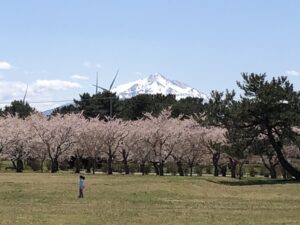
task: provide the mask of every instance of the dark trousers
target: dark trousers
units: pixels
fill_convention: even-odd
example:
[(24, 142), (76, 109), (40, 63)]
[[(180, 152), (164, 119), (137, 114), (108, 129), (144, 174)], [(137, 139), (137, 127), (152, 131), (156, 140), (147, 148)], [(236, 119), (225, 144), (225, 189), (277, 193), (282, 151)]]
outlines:
[(83, 192), (83, 188), (79, 188), (79, 198), (83, 198), (84, 197)]

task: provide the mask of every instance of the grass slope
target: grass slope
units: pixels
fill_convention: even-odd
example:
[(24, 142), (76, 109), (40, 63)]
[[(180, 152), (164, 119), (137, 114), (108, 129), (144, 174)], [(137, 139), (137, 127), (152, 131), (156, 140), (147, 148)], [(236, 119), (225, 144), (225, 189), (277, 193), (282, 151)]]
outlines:
[[(267, 184), (235, 186), (222, 184), (223, 178), (176, 177), (136, 176), (122, 176), (90, 175), (86, 176), (86, 197), (82, 199), (77, 199), (77, 175), (71, 174), (50, 174), (28, 173), (21, 174), (11, 173), (0, 173), (0, 224), (6, 225), (15, 224), (45, 225), (52, 224), (85, 224), (89, 225), (98, 224), (104, 225), (109, 224), (168, 224), (172, 225), (193, 224), (221, 225), (234, 224), (300, 224), (300, 185), (296, 183), (278, 184)], [(228, 178), (229, 183), (234, 185), (235, 181)]]

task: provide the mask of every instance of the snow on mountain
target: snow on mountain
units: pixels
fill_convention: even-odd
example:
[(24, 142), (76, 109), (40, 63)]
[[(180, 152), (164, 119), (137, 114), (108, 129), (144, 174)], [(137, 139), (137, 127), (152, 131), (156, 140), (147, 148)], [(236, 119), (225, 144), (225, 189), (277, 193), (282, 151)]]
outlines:
[(49, 109), (45, 111), (43, 111), (41, 112), (43, 116), (49, 116), (53, 113), (55, 109), (64, 107), (65, 106), (71, 105), (74, 103), (68, 103), (66, 104), (65, 104), (55, 108)]
[(51, 109), (44, 111), (41, 112), (43, 116), (50, 116), (53, 112), (55, 109), (54, 107), (53, 109)]
[(112, 89), (112, 92), (116, 92), (120, 99), (130, 98), (139, 94), (156, 94), (160, 93), (164, 95), (172, 94), (176, 95), (176, 99), (180, 99), (188, 97), (195, 97), (202, 98), (206, 101), (208, 101), (208, 96), (203, 93), (185, 84), (178, 81), (169, 80), (159, 73), (154, 74), (149, 76), (143, 79), (138, 80), (124, 84), (118, 86)]

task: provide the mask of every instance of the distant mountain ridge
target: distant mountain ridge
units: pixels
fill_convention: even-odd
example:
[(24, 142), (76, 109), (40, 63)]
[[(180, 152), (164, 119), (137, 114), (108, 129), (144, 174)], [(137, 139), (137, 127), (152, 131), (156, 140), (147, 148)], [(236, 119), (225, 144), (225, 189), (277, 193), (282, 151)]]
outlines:
[(120, 99), (130, 98), (139, 94), (161, 94), (166, 95), (171, 94), (176, 95), (176, 100), (188, 97), (193, 97), (202, 98), (206, 101), (209, 101), (207, 95), (181, 82), (173, 80), (168, 79), (159, 73), (155, 73), (143, 79), (138, 80), (124, 84), (118, 86), (112, 89), (112, 92), (116, 92)]
[(45, 116), (49, 116), (53, 113), (55, 109), (64, 107), (65, 106), (71, 105), (74, 103), (66, 103), (68, 104), (64, 104), (58, 107), (46, 110), (42, 112), (42, 115)]
[(53, 112), (55, 109), (48, 109), (50, 110), (43, 111), (42, 114), (44, 116), (50, 116)]

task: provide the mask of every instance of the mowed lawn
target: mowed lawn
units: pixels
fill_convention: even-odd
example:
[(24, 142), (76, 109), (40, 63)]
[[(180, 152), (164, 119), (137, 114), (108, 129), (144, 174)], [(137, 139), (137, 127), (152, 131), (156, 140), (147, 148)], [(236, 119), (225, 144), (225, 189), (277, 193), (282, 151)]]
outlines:
[[(10, 225), (23, 224), (40, 225), (53, 224), (57, 225), (62, 224), (84, 224), (91, 225), (118, 224), (122, 225), (131, 224), (181, 224), (205, 224), (209, 225), (244, 224), (300, 224), (300, 183), (233, 186), (216, 183), (223, 180), (223, 178), (183, 177), (129, 176), (115, 175), (111, 176), (101, 175), (86, 175), (85, 199), (77, 199), (77, 188), (78, 176), (74, 174), (52, 174), (26, 173), (22, 174), (10, 173), (0, 173), (0, 224)], [(236, 182), (229, 178), (225, 180)]]

